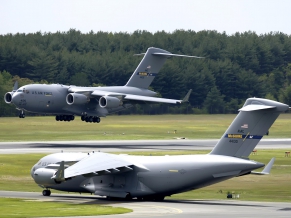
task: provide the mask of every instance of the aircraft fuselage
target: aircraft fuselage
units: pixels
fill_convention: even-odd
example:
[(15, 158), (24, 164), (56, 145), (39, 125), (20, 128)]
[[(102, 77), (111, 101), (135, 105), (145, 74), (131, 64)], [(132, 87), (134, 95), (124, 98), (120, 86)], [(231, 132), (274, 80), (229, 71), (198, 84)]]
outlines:
[[(57, 160), (48, 160), (51, 158), (43, 158), (40, 165), (35, 165), (32, 169), (31, 174), (35, 182), (45, 187), (62, 191), (77, 192), (87, 192), (99, 195), (118, 197), (125, 197), (128, 192), (132, 197), (157, 196), (167, 196), (178, 193), (203, 187), (241, 175), (246, 174), (265, 165), (263, 164), (244, 159), (219, 155), (184, 155), (182, 156), (125, 156), (124, 158), (134, 163), (138, 163), (146, 168), (141, 168), (134, 166), (132, 170), (125, 172), (110, 173), (106, 172), (100, 175), (77, 176), (57, 185), (51, 178), (55, 171), (47, 171), (47, 177), (40, 177), (41, 165), (46, 162), (51, 163), (54, 161), (60, 162), (62, 158), (60, 155)], [(86, 154), (79, 153), (82, 157), (78, 159), (83, 158)], [(64, 156), (69, 154), (63, 153)]]
[[(117, 108), (111, 109), (101, 108), (98, 103), (98, 99), (94, 98), (90, 98), (86, 104), (72, 105), (68, 105), (66, 98), (69, 93), (68, 89), (75, 86), (69, 86), (57, 84), (52, 84), (48, 85), (44, 84), (30, 84), (20, 88), (13, 94), (11, 102), (20, 110), (31, 112), (33, 113), (61, 115), (82, 115), (82, 112), (92, 116), (96, 116), (100, 117), (108, 115), (107, 114), (115, 112)], [(140, 95), (145, 96), (154, 96), (157, 94), (150, 90), (133, 87), (123, 86), (113, 86), (111, 87), (86, 87), (82, 88), (86, 95), (86, 90), (91, 93), (95, 90), (100, 90), (102, 91), (119, 93)], [(122, 110), (119, 107), (117, 110)]]

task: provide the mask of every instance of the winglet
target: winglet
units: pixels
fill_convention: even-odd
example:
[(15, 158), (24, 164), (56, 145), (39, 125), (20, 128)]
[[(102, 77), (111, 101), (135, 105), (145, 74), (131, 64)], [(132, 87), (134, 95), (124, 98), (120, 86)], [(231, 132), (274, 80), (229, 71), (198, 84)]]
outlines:
[(275, 157), (273, 157), (270, 161), (265, 167), (262, 171), (263, 172), (259, 172), (251, 171), (251, 174), (260, 175), (268, 175), (270, 172), (275, 160)]
[(190, 101), (189, 100), (190, 95), (192, 91), (192, 89), (190, 89), (181, 102), (182, 103)]
[(65, 181), (64, 174), (64, 161), (61, 161), (60, 165), (56, 173), (53, 177), (50, 178), (55, 179), (55, 181), (60, 182)]
[(18, 81), (15, 81), (13, 89), (13, 91), (16, 91), (18, 88)]

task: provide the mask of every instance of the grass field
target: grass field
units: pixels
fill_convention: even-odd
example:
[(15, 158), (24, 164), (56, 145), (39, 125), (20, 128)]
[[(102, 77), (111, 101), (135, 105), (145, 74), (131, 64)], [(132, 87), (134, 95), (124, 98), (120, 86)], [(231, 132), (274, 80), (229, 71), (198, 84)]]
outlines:
[(127, 213), (133, 211), (130, 209), (118, 207), (105, 206), (93, 204), (73, 204), (58, 202), (40, 202), (35, 200), (8, 198), (0, 198), (0, 210), (1, 208), (0, 218), (20, 218), (27, 217), (25, 218), (34, 217), (51, 217), (74, 216), (85, 216), (106, 215)]
[[(69, 122), (59, 122), (55, 121), (54, 117), (26, 117), (25, 119), (13, 118), (0, 118), (0, 141), (43, 141), (76, 140), (126, 140), (149, 139), (172, 139), (176, 137), (185, 137), (191, 139), (219, 139), (233, 120), (236, 115), (159, 115), (137, 116), (129, 115), (131, 116), (109, 116), (102, 119), (101, 123), (88, 123), (80, 121), (80, 117), (76, 117), (75, 121)], [(277, 120), (271, 128), (269, 137), (274, 138), (291, 138), (291, 114), (282, 114)], [(176, 134), (173, 133), (176, 129)]]
[[(204, 188), (196, 190), (175, 195), (170, 198), (175, 199), (225, 199), (228, 191), (240, 194), (240, 200), (276, 201), (286, 201), (291, 202), (291, 190), (290, 186), (291, 178), (291, 158), (284, 156), (284, 150), (258, 150), (256, 155), (251, 155), (250, 158), (263, 163), (267, 164), (272, 157), (276, 157), (276, 160), (270, 175), (264, 176), (260, 176), (250, 175), (239, 177)], [(30, 169), (44, 154), (15, 154), (11, 155), (0, 155), (0, 190), (31, 191), (41, 192), (43, 190), (38, 187), (30, 176)], [(157, 155), (196, 154), (207, 153), (210, 151), (169, 151), (165, 152), (151, 151), (145, 152), (132, 152), (128, 154), (145, 155)], [(52, 191), (53, 193), (57, 191)]]

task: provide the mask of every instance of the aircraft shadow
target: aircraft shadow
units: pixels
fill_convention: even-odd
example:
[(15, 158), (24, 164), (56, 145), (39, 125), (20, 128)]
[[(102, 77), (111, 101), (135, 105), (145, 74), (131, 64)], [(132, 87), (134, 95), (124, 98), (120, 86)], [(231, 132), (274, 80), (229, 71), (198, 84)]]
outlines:
[[(236, 203), (232, 201), (228, 203), (229, 202), (222, 201), (224, 202), (219, 202), (219, 200), (177, 200), (165, 199), (165, 200), (161, 202), (171, 204), (178, 204), (176, 203), (183, 204), (197, 205), (222, 206), (227, 206), (238, 207), (236, 206), (243, 207), (270, 207), (268, 206), (255, 204), (251, 204), (240, 202)], [(87, 202), (80, 202), (80, 204), (112, 204), (119, 203), (117, 204), (128, 203), (134, 203), (151, 202), (156, 203), (156, 201), (141, 201), (136, 199), (130, 200), (107, 200), (107, 199), (103, 197), (93, 196), (69, 196), (55, 195), (57, 196), (52, 196), (57, 200), (61, 200), (59, 201), (66, 200), (71, 200), (69, 199), (75, 200), (79, 199), (88, 200)]]

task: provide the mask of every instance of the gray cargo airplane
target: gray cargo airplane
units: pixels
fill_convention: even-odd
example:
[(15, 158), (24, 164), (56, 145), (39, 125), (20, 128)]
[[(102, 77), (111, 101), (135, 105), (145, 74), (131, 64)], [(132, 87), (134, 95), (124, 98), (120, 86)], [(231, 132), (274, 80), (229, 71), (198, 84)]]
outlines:
[(53, 84), (49, 85), (43, 84), (32, 84), (23, 86), (18, 89), (14, 84), (14, 91), (5, 93), (4, 99), (7, 104), (13, 103), (20, 111), (19, 118), (25, 118), (24, 110), (35, 113), (54, 114), (57, 121), (69, 121), (74, 120), (74, 115), (80, 115), (82, 121), (100, 123), (100, 117), (105, 117), (106, 115), (126, 109), (132, 106), (132, 104), (145, 103), (160, 103), (179, 104), (188, 101), (191, 91), (187, 93), (183, 100), (167, 99), (154, 97), (157, 93), (150, 90), (148, 88), (156, 76), (167, 59), (175, 56), (180, 57), (187, 57), (200, 58), (202, 57), (183, 55), (173, 54), (167, 51), (157, 48), (150, 47), (146, 53), (140, 54), (144, 56), (140, 63), (128, 81), (125, 86), (93, 87), (85, 87), (69, 86), (58, 84)]
[(92, 193), (110, 198), (135, 198), (147, 200), (163, 200), (165, 196), (169, 196), (178, 193), (200, 188), (235, 177), (250, 174), (265, 175), (269, 173), (274, 162), (273, 158), (261, 173), (252, 171), (264, 166), (264, 164), (249, 159), (248, 157), (266, 132), (281, 113), (289, 109), (288, 105), (278, 102), (270, 100), (258, 98), (248, 98), (237, 116), (223, 135), (212, 151), (206, 155), (153, 156), (142, 156), (120, 155), (99, 152), (85, 153), (59, 153), (47, 155), (41, 159), (31, 168), (31, 175), (34, 180), (40, 187), (44, 188), (43, 193), (44, 196), (49, 196), (51, 193), (50, 189), (72, 192), (85, 192)]

